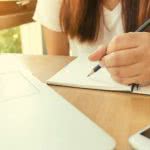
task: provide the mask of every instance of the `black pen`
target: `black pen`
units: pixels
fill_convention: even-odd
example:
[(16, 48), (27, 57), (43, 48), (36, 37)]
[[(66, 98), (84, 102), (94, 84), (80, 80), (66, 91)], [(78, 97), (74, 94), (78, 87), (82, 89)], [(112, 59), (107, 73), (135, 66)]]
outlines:
[[(146, 27), (147, 29), (150, 25), (150, 19), (148, 19), (145, 23), (138, 28), (135, 32), (142, 32), (146, 30)], [(97, 65), (97, 66), (92, 69), (92, 70), (88, 75), (88, 77), (95, 73), (96, 72), (103, 67), (99, 66), (101, 65)], [(131, 92), (133, 92), (135, 87), (136, 87), (138, 91), (139, 85), (134, 83), (132, 84), (131, 85)]]
[(92, 69), (92, 70), (88, 75), (88, 77), (95, 73), (96, 72), (103, 67), (99, 66), (101, 65), (97, 65), (97, 66)]

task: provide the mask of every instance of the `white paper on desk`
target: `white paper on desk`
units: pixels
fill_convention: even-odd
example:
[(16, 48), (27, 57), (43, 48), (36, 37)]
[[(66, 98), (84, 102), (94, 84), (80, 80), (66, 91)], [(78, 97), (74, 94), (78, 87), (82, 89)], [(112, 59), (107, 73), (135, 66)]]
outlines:
[[(116, 82), (112, 79), (109, 73), (106, 68), (103, 68), (101, 69), (90, 77), (87, 77), (87, 76), (91, 70), (91, 69), (97, 65), (97, 62), (95, 63), (89, 61), (87, 57), (88, 56), (83, 56), (77, 58), (51, 78), (46, 82), (49, 84), (59, 85), (66, 86), (75, 87), (93, 89), (105, 90), (116, 91), (130, 91), (131, 89), (131, 87), (129, 86), (123, 85)], [(138, 92), (141, 94), (150, 94), (150, 88), (144, 88), (140, 90), (143, 92)], [(137, 91), (135, 92), (138, 93)]]
[(48, 84), (62, 85), (67, 86), (83, 88), (95, 89), (110, 90), (125, 91), (129, 91), (130, 89), (130, 87), (122, 85), (112, 80), (110, 75), (106, 69), (104, 68), (103, 68), (96, 73), (91, 76), (92, 77), (87, 77), (87, 76), (91, 70), (97, 63), (90, 62), (86, 56), (82, 56), (77, 58), (51, 78), (48, 80)]
[(25, 73), (32, 74), (29, 71), (25, 70), (22, 71), (18, 69), (10, 68), (8, 70), (6, 69), (2, 71), (1, 69), (0, 72), (0, 102), (6, 100), (15, 99), (27, 96), (30, 96), (35, 94), (38, 93), (38, 90), (32, 85), (30, 83), (23, 74), (23, 72), (27, 72)]

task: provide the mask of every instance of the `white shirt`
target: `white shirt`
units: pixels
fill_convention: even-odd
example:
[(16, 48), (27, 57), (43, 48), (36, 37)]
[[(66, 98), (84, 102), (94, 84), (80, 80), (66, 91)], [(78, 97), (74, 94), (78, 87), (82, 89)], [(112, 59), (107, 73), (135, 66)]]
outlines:
[[(114, 36), (120, 34), (124, 32), (123, 27), (121, 12), (122, 8), (120, 3), (111, 11), (106, 8), (104, 8), (104, 17), (105, 23), (104, 32), (104, 36), (102, 37), (99, 36), (96, 42), (91, 44), (86, 42), (84, 43), (79, 42), (78, 39), (71, 39), (68, 37), (69, 38), (70, 50), (70, 54), (73, 56), (77, 56), (84, 55), (84, 54), (88, 55), (96, 50), (97, 50), (98, 47), (103, 44), (106, 45), (109, 43)], [(52, 31), (62, 32), (61, 29), (59, 21), (59, 17), (61, 4), (61, 0), (38, 0), (37, 5), (33, 19), (49, 29), (54, 30)]]

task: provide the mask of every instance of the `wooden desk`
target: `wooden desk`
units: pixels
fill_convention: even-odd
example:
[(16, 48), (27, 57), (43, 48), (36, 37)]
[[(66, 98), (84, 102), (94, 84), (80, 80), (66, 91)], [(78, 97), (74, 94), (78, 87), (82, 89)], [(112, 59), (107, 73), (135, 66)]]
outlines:
[[(107, 92), (95, 90), (89, 90), (73, 88), (54, 86), (50, 86), (55, 90), (81, 111), (85, 114), (92, 120), (101, 127), (105, 129), (110, 135), (116, 139), (117, 145), (117, 150), (131, 150), (131, 149), (128, 143), (128, 137), (137, 131), (150, 124), (150, 96), (134, 95), (125, 93), (113, 92)], [(5, 56), (0, 56), (0, 65), (9, 65), (17, 63), (21, 63), (27, 66), (27, 68), (31, 70), (35, 76), (44, 82), (71, 61), (74, 59), (70, 57), (52, 56), (29, 56), (11, 55), (7, 55), (9, 56), (3, 55)]]

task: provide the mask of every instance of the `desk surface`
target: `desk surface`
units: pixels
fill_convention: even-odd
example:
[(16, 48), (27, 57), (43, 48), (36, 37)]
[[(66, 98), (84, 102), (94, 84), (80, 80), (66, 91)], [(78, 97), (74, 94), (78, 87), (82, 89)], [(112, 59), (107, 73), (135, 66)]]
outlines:
[[(66, 87), (50, 86), (86, 115), (97, 124), (108, 132), (111, 136), (115, 138), (117, 143), (117, 150), (131, 150), (131, 149), (128, 143), (128, 137), (133, 134), (137, 131), (150, 124), (150, 97), (141, 95), (132, 94), (116, 92), (107, 92), (96, 90), (92, 90), (72, 88)], [(0, 65), (4, 65), (21, 64), (25, 65), (28, 69), (32, 71), (35, 76), (43, 82), (47, 82), (45, 81), (52, 76), (67, 64), (74, 59), (70, 57), (60, 56), (33, 56), (11, 55), (0, 55)]]

